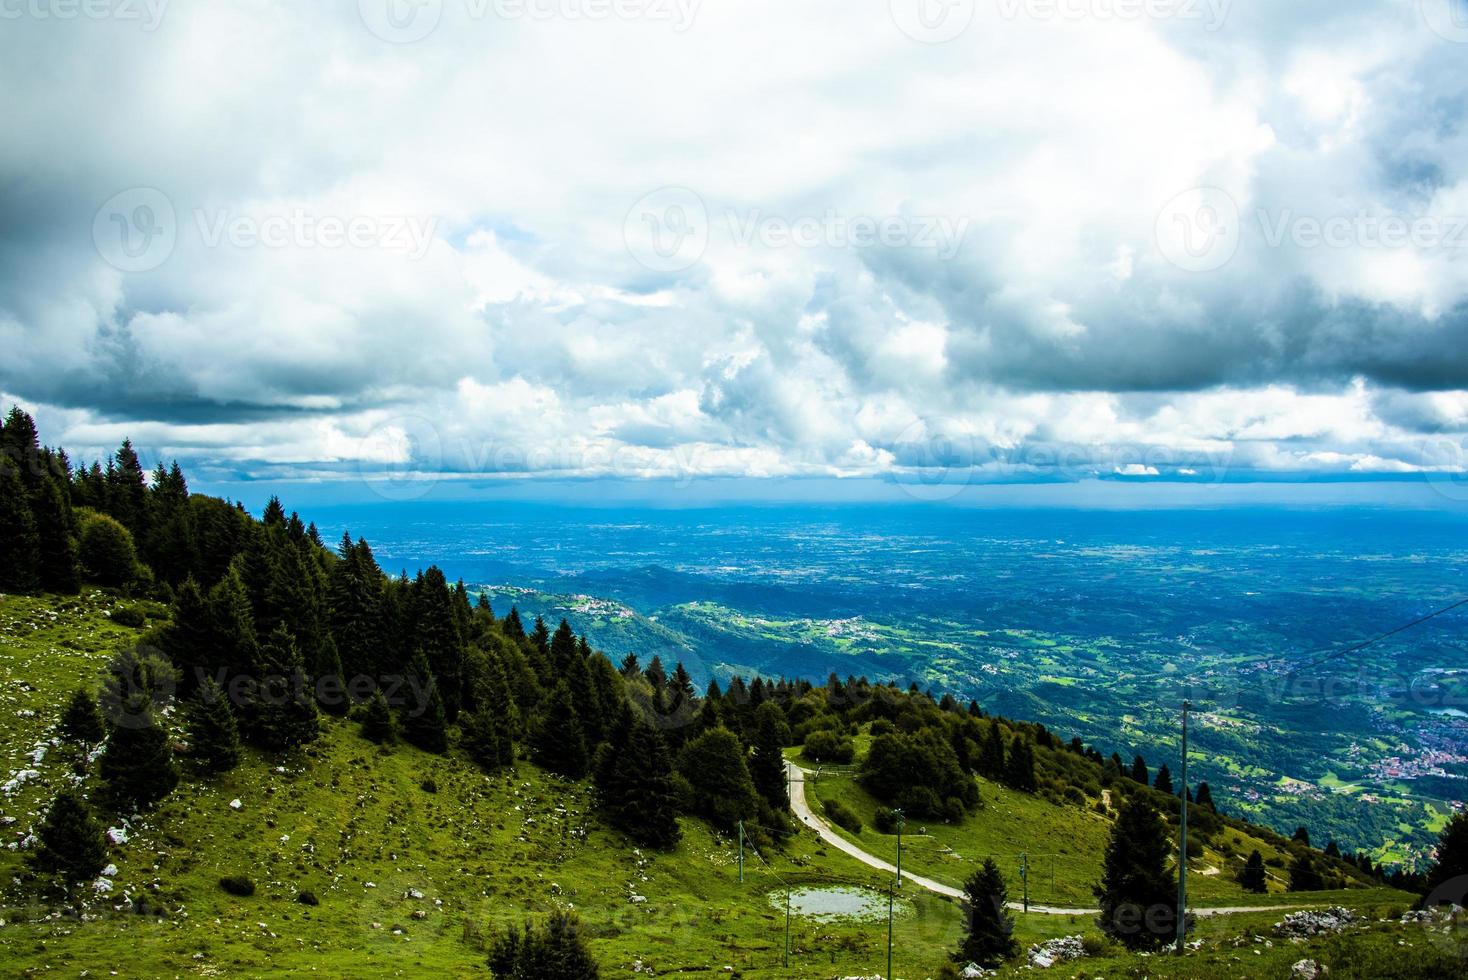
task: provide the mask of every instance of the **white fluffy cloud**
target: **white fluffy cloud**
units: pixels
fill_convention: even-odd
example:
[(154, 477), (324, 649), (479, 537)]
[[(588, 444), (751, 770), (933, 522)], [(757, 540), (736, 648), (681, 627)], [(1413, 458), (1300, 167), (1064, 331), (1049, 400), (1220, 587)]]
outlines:
[(462, 476), (918, 475), (936, 468), (997, 480), (1397, 472), (1451, 468), (1468, 420), (1468, 155), (1461, 126), (1467, 48), (1419, 3), (1179, 4), (1162, 18), (1131, 17), (1115, 2), (979, 4), (969, 26), (941, 45), (923, 42), (906, 0), (591, 3), (587, 0), (363, 0), (357, 7), (223, 1), (155, 6), (157, 26), (121, 17), (66, 17), (44, 2), (16, 9), (0, 32), (3, 144), (0, 148), (0, 391), (39, 411), (51, 439), (96, 455), (125, 435), (221, 477), (337, 478), (424, 469)]

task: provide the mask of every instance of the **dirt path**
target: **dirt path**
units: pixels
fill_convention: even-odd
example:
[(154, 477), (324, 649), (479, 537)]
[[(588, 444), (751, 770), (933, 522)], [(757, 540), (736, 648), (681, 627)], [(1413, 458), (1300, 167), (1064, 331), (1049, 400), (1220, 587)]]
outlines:
[[(792, 810), (801, 823), (815, 832), (826, 843), (872, 868), (895, 875), (896, 869), (894, 865), (875, 856), (843, 837), (822, 818), (814, 813), (806, 799), (804, 785), (808, 771), (787, 762), (790, 769), (790, 797)], [(1296, 910), (1306, 906), (1290, 905), (1190, 908), (1192, 913), (1200, 917), (1257, 912)], [(962, 900), (962, 890), (904, 870), (901, 877), (927, 890), (946, 897)], [(1096, 915), (1100, 910), (1092, 908), (1066, 908), (1030, 903), (1029, 912), (1050, 915)], [(1023, 910), (1022, 903), (1010, 902), (1008, 907), (1015, 910)]]

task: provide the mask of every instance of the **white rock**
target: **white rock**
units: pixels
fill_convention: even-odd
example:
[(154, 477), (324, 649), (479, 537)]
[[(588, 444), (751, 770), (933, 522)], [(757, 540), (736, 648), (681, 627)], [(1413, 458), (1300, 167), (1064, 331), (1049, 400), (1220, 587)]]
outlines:
[(236, 811), (242, 809), (242, 802), (239, 798), (235, 798), (228, 804), (231, 809)]
[(129, 836), (127, 831), (122, 827), (111, 827), (106, 831), (106, 835), (110, 842), (115, 845), (120, 845), (126, 843)]
[(118, 872), (117, 865), (109, 863), (101, 872), (101, 876), (108, 878), (116, 876)]

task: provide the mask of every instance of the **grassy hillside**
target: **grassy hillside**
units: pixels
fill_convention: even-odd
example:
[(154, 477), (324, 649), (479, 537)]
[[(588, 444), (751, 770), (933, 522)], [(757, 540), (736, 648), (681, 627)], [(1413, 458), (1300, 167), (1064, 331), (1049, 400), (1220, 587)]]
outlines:
[[(127, 834), (110, 852), (117, 869), (111, 893), (90, 898), (82, 920), (61, 916), (24, 884), (24, 840), (51, 796), (71, 779), (78, 760), (68, 748), (50, 745), (52, 728), (71, 689), (94, 681), (110, 652), (143, 634), (113, 619), (124, 608), (157, 615), (160, 609), (89, 592), (78, 599), (0, 598), (0, 737), (7, 787), (1, 794), (3, 903), (0, 954), (4, 975), (177, 976), (486, 976), (484, 943), (494, 930), (559, 907), (578, 911), (605, 976), (634, 976), (637, 963), (662, 975), (780, 977), (876, 975), (886, 969), (886, 921), (792, 917), (790, 967), (783, 966), (785, 887), (867, 886), (880, 899), (887, 878), (802, 832), (782, 853), (746, 854), (745, 883), (739, 883), (736, 843), (686, 819), (683, 840), (674, 853), (640, 852), (590, 814), (587, 785), (561, 781), (524, 762), (512, 773), (491, 777), (458, 758), (429, 755), (403, 745), (386, 751), (362, 739), (352, 721), (322, 720), (322, 737), (304, 751), (277, 757), (250, 751), (241, 767), (212, 781), (189, 777), (154, 813), (113, 824)], [(1185, 962), (1131, 956), (1103, 943), (1089, 916), (1021, 916), (1017, 934), (1024, 945), (1061, 935), (1087, 935), (1096, 955), (1085, 962), (1087, 976), (1287, 976), (1290, 963), (1306, 956), (1332, 957), (1333, 976), (1380, 976), (1384, 958), (1426, 964), (1444, 977), (1464, 961), (1444, 958), (1421, 929), (1378, 924), (1342, 940), (1313, 940), (1300, 946), (1267, 938), (1278, 911), (1201, 922), (1202, 948)], [(985, 809), (956, 827), (935, 825), (908, 837), (904, 865), (957, 884), (975, 860), (1022, 851), (1059, 854), (1052, 886), (1035, 860), (1032, 895), (1036, 900), (1088, 904), (1109, 820), (1082, 807), (1058, 805), (984, 783)], [(958, 905), (908, 888), (896, 903), (896, 974), (905, 977), (940, 976), (963, 925)], [(855, 838), (875, 854), (890, 850), (890, 839), (869, 828), (874, 804), (850, 778), (830, 778), (810, 786), (815, 800), (839, 799), (864, 816), (869, 827)], [(1381, 890), (1311, 897), (1313, 904), (1341, 901), (1375, 916), (1400, 913), (1409, 897)], [(1248, 904), (1230, 881), (1193, 877), (1200, 904)], [(224, 876), (246, 876), (257, 886), (253, 897), (234, 897), (219, 887)], [(1377, 973), (1351, 973), (1351, 964), (1377, 964)]]

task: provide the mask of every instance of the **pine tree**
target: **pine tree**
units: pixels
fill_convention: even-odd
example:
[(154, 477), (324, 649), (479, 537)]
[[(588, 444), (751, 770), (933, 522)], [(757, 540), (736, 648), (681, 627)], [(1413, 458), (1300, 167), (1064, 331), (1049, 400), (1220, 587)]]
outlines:
[(1171, 795), (1176, 792), (1169, 768), (1165, 762), (1158, 770), (1154, 784), (1154, 788), (1160, 792)]
[(95, 878), (106, 864), (106, 844), (101, 827), (94, 817), (90, 808), (75, 789), (63, 789), (56, 797), (36, 831), (37, 844), (30, 856), (31, 867), (38, 873), (55, 876), (68, 894), (81, 882)]
[(1003, 737), (997, 720), (992, 720), (988, 727), (988, 732), (979, 759), (979, 772), (988, 779), (997, 781), (1003, 778), (1006, 770), (1007, 760)]
[(616, 749), (605, 775), (599, 779), (599, 805), (609, 824), (620, 829), (640, 845), (665, 849), (673, 847), (682, 835), (676, 818), (679, 797), (670, 753), (661, 734), (645, 723), (635, 721), (626, 734), (624, 743)]
[(503, 980), (599, 980), (599, 971), (573, 914), (559, 911), (552, 913), (542, 929), (527, 925), (523, 934), (512, 927), (492, 944), (489, 960), (492, 975)]
[(1101, 909), (1100, 928), (1130, 948), (1137, 949), (1157, 946), (1175, 933), (1175, 921), (1169, 923), (1173, 929), (1161, 930), (1150, 927), (1157, 922), (1156, 910), (1175, 907), (1177, 887), (1175, 875), (1170, 872), (1168, 862), (1171, 849), (1165, 824), (1160, 815), (1145, 798), (1137, 796), (1124, 807), (1113, 826), (1104, 858), (1102, 882), (1095, 890)]
[(253, 741), (268, 749), (278, 751), (310, 742), (319, 735), (314, 696), (307, 682), (301, 656), (292, 637), (283, 625), (277, 625), (259, 647), (258, 660), (253, 675), (255, 691), (242, 710), (246, 735)]
[(1022, 736), (1016, 736), (1012, 744), (1005, 770), (1004, 783), (1012, 788), (1023, 792), (1034, 793), (1038, 788), (1033, 750), (1028, 740)]
[(397, 741), (397, 733), (391, 711), (381, 691), (377, 690), (368, 701), (362, 715), (361, 729), (363, 737), (375, 743), (390, 745)]
[(767, 701), (755, 711), (755, 733), (752, 743), (753, 752), (749, 762), (750, 773), (757, 792), (778, 812), (784, 813), (790, 806), (783, 747), (792, 737), (784, 713), (776, 703)]
[(168, 733), (154, 713), (146, 695), (132, 696), (111, 732), (99, 765), (99, 773), (106, 786), (107, 797), (123, 812), (145, 809), (167, 796), (178, 783), (179, 775), (174, 761)]
[(80, 587), (79, 563), (77, 551), (72, 539), (70, 506), (56, 480), (48, 476), (42, 478), (32, 497), (31, 506), (37, 533), (37, 574), (40, 587), (48, 591), (65, 594), (76, 594)]
[(570, 688), (565, 680), (560, 680), (555, 686), (533, 729), (531, 739), (532, 758), (540, 767), (570, 779), (580, 779), (587, 773), (590, 760), (584, 732), (572, 699)]
[(1149, 785), (1150, 781), (1149, 773), (1145, 761), (1141, 755), (1135, 755), (1129, 776), (1132, 780), (1144, 786)]
[(1310, 835), (1307, 827), (1303, 825), (1299, 825), (1292, 836), (1292, 841), (1298, 843), (1304, 844), (1306, 847), (1310, 847)]
[(1018, 952), (1018, 944), (1013, 937), (1014, 920), (1007, 910), (1007, 890), (1002, 874), (992, 858), (986, 858), (982, 866), (969, 877), (964, 887), (967, 916), (967, 933), (955, 958), (960, 962), (972, 962), (984, 967), (995, 967)]
[(752, 818), (758, 811), (758, 796), (748, 769), (742, 744), (730, 730), (720, 727), (702, 734), (685, 745), (679, 755), (677, 767), (693, 788), (692, 799), (695, 810), (718, 828), (727, 831), (733, 830), (739, 821)]
[(232, 566), (210, 590), (207, 601), (209, 613), (209, 635), (203, 656), (196, 659), (206, 660), (209, 674), (223, 673), (225, 679), (222, 685), (227, 689), (234, 678), (249, 676), (259, 660), (258, 643), (250, 601), (242, 579)]
[(62, 717), (59, 728), (65, 738), (86, 750), (91, 746), (101, 743), (106, 734), (100, 710), (95, 699), (87, 690), (79, 688), (74, 693)]
[(1208, 783), (1205, 781), (1199, 784), (1197, 792), (1196, 805), (1201, 808), (1216, 812), (1216, 808), (1211, 793), (1211, 789)]
[(409, 699), (400, 709), (404, 739), (409, 743), (430, 752), (441, 754), (447, 751), (447, 720), (443, 700), (424, 653), (419, 649), (412, 659), (409, 671)]
[(1328, 841), (1323, 851), (1324, 855), (1331, 858), (1339, 859), (1343, 856), (1337, 844), (1333, 839)]
[(8, 458), (0, 456), (0, 591), (17, 592), (34, 592), (40, 585), (38, 570), (40, 555), (40, 542), (26, 488), (20, 477), (17, 464)]
[(1300, 852), (1291, 865), (1288, 890), (1292, 892), (1313, 891), (1320, 891), (1325, 889), (1325, 883), (1309, 850)]
[(1267, 889), (1265, 867), (1260, 853), (1257, 849), (1252, 851), (1238, 879), (1240, 885), (1247, 891), (1254, 893), (1263, 894)]
[[(1427, 886), (1429, 891), (1435, 890), (1451, 881), (1468, 876), (1468, 810), (1459, 810), (1449, 822), (1440, 835), (1436, 853), (1436, 863), (1428, 873)], [(1461, 895), (1453, 895), (1454, 901), (1461, 900)]]
[(472, 759), (486, 771), (492, 772), (512, 764), (514, 760), (513, 743), (503, 717), (494, 712), (488, 705), (482, 705), (470, 714), (461, 716), (461, 743)]
[(207, 680), (185, 704), (185, 722), (190, 741), (190, 754), (196, 765), (205, 773), (221, 773), (232, 769), (240, 762), (241, 748), (238, 728), (233, 712), (225, 695), (212, 679)]

